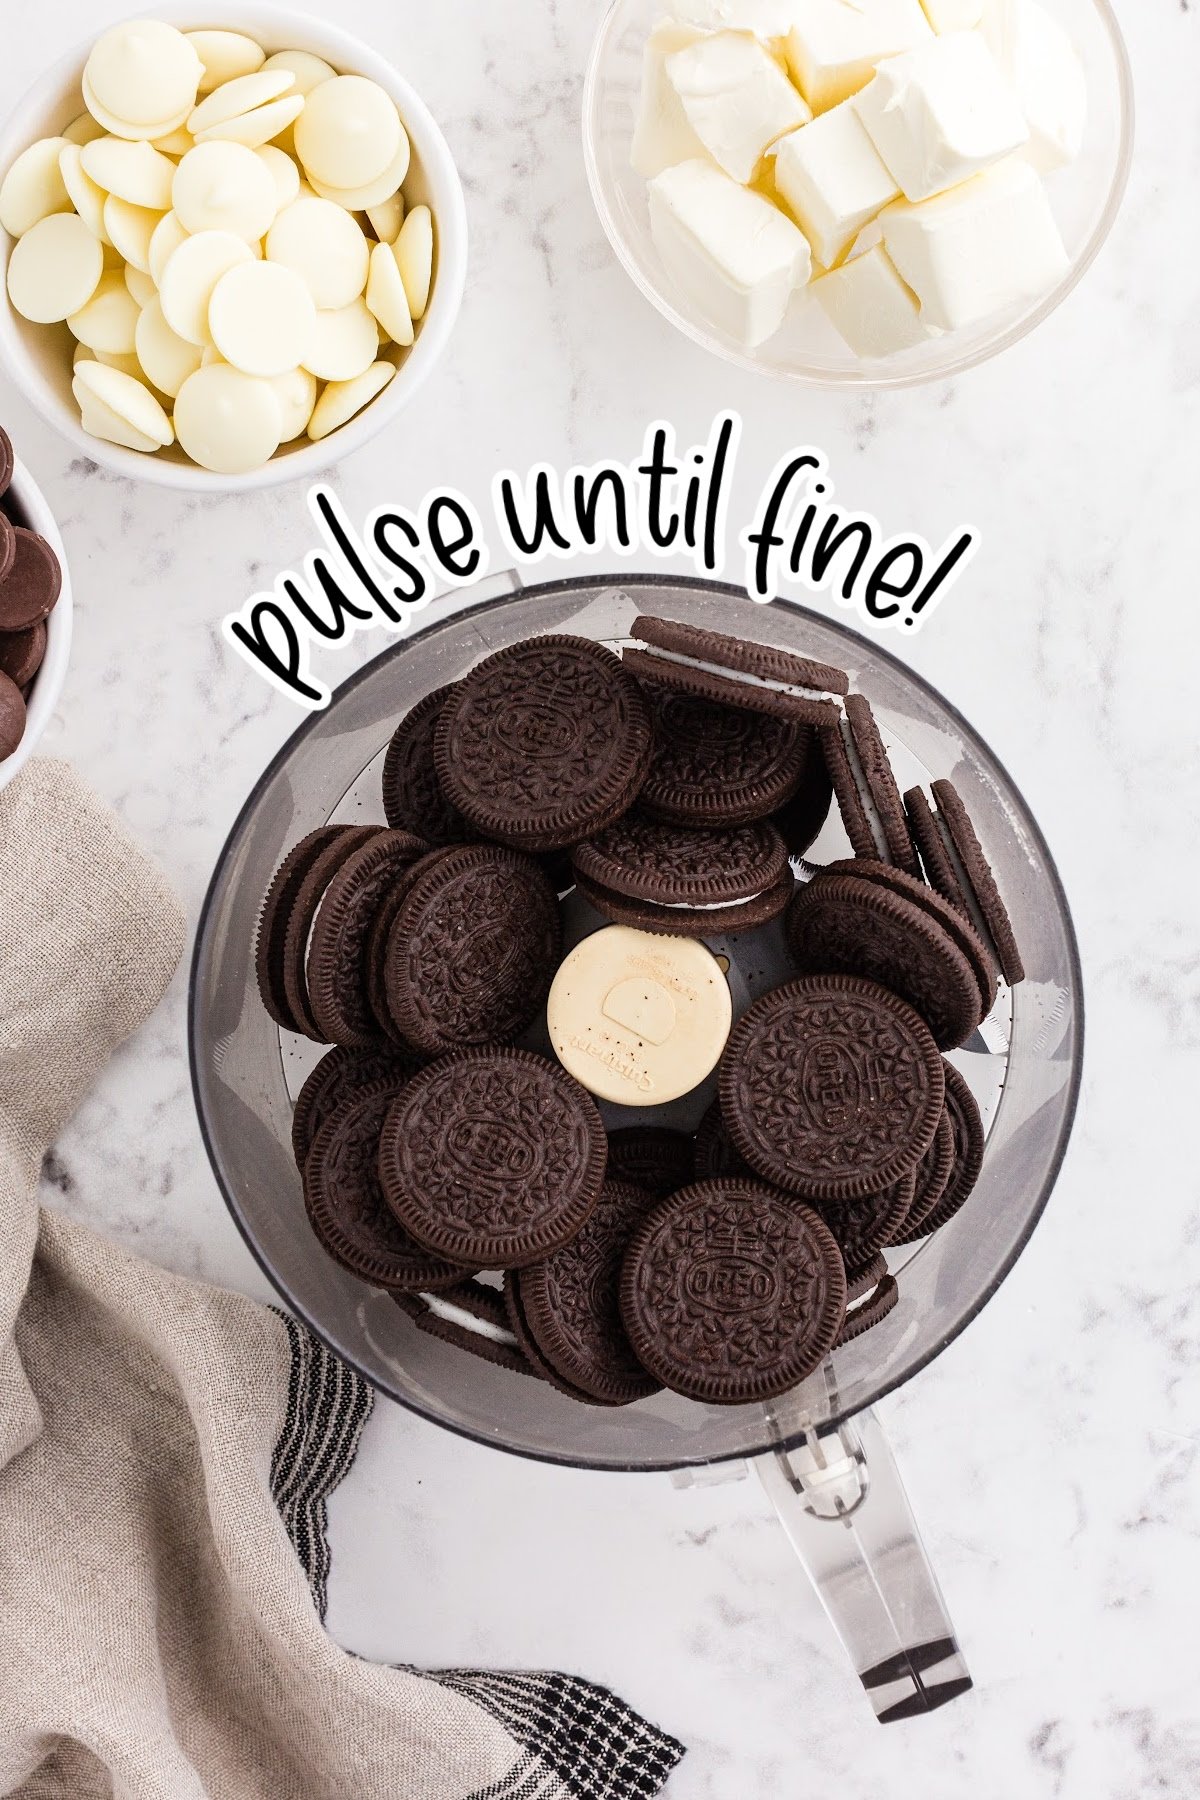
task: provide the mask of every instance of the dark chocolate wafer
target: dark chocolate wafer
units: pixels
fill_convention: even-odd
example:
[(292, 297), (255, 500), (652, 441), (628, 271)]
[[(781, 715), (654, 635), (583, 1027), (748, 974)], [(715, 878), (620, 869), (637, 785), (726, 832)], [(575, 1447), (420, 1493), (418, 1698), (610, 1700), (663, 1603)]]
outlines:
[(604, 828), (632, 806), (649, 766), (653, 740), (649, 712), (640, 687), (614, 654), (593, 641), (564, 635), (551, 635), (520, 642), (487, 658), (462, 681), (441, 712), (435, 738), (436, 770), (442, 792), (481, 833), (516, 849), (537, 852), (565, 848)]
[(442, 792), (436, 772), (434, 746), (437, 723), (448, 700), (456, 690), (453, 684), (439, 688), (427, 695), (400, 721), (389, 743), (382, 774), (382, 796), (385, 815), (390, 826), (411, 832), (433, 847), (463, 843), (476, 834)]
[(605, 1131), (595, 1102), (561, 1067), (527, 1051), (494, 1048), (449, 1055), (414, 1076), (394, 1103), (384, 1127), (380, 1149), (380, 1170), (387, 1202), (407, 1230), (436, 1254), (476, 1267), (515, 1268), (534, 1263), (569, 1241), (586, 1221), (598, 1199), (607, 1159)]
[(915, 1008), (927, 1022), (940, 1049), (953, 1049), (969, 1039), (983, 1018), (978, 975), (953, 936), (922, 907), (875, 882), (849, 875), (821, 873), (796, 893), (788, 912), (788, 939), (795, 966), (804, 973), (859, 975), (887, 987)]
[(647, 1193), (631, 1184), (606, 1181), (594, 1210), (572, 1241), (517, 1277), (525, 1321), (545, 1360), (565, 1382), (595, 1398), (613, 1403), (628, 1403), (656, 1392), (661, 1384), (643, 1369), (629, 1343), (621, 1318), (618, 1293), (622, 1264), (630, 1240), (651, 1207)]
[(17, 541), (15, 525), (6, 512), (0, 510), (0, 585), (4, 582), (13, 568), (17, 552)]
[(0, 631), (17, 631), (26, 629), (47, 617), (57, 602), (61, 591), (61, 570), (56, 554), (48, 543), (34, 532), (22, 526), (13, 528), (15, 543), (12, 563), (0, 584)]
[(0, 672), (7, 676), (19, 688), (24, 689), (34, 679), (44, 659), (47, 643), (47, 627), (44, 621), (39, 621), (24, 630), (0, 633)]
[(686, 1396), (713, 1404), (745, 1404), (779, 1396), (799, 1383), (825, 1360), (841, 1329), (846, 1309), (846, 1273), (836, 1242), (817, 1214), (756, 1181), (734, 1178), (695, 1184), (657, 1206), (638, 1227), (625, 1258), (620, 1289), (621, 1315), (638, 1361), (665, 1385)]
[(0, 499), (6, 494), (10, 486), (15, 466), (15, 457), (10, 437), (4, 429), (0, 426)]
[(368, 946), (375, 916), (403, 875), (426, 854), (427, 845), (407, 831), (379, 830), (348, 855), (331, 878), (314, 919), (307, 955), (307, 985), (311, 1013), (324, 1041), (352, 1048), (374, 1048), (382, 1035), (370, 1005), (368, 986)]
[(452, 1286), (463, 1279), (467, 1268), (431, 1253), (413, 1239), (384, 1203), (378, 1172), (380, 1134), (387, 1114), (396, 1097), (393, 1085), (386, 1082), (339, 1107), (323, 1124), (309, 1150), (304, 1170), (304, 1198), (310, 1224), (326, 1251), (345, 1268), (376, 1285), (398, 1291), (414, 1292)]
[(882, 1191), (916, 1169), (934, 1137), (943, 1106), (945, 1086), (942, 1061), (927, 1025), (905, 1001), (870, 980), (835, 974), (803, 977), (757, 999), (735, 1026), (721, 1062), (719, 1085), (723, 1121), (737, 1150), (762, 1177), (790, 1193), (819, 1202), (848, 1202)]
[(13, 754), (23, 740), (27, 719), (26, 703), (20, 689), (6, 674), (0, 673), (0, 762)]
[(557, 897), (537, 861), (501, 846), (479, 844), (448, 850), (422, 868), (404, 894), (388, 935), (384, 976), (388, 1014), (399, 1036), (426, 1055), (512, 1041), (532, 1022), (545, 1001), (561, 955), (562, 933)]
[(710, 828), (743, 824), (766, 818), (797, 793), (813, 750), (812, 729), (759, 713), (685, 695), (647, 682), (646, 695), (654, 725), (654, 753), (638, 804), (644, 815), (669, 824)]
[(693, 1180), (693, 1139), (686, 1134), (663, 1127), (640, 1125), (608, 1133), (608, 1179), (632, 1184), (656, 1199), (664, 1198)]

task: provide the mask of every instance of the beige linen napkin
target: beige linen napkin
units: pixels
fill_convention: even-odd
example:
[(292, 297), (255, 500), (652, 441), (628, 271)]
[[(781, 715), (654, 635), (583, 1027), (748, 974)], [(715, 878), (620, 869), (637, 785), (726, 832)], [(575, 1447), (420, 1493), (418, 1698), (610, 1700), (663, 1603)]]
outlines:
[(0, 797), (0, 1633), (0, 1793), (38, 1800), (565, 1800), (650, 1800), (683, 1752), (604, 1690), (570, 1676), (396, 1671), (345, 1654), (323, 1632), (320, 1615), (327, 1564), (324, 1498), (348, 1468), (370, 1405), (369, 1389), (295, 1323), (250, 1302), (155, 1269), (36, 1203), (41, 1158), (114, 1049), (143, 1024), (172, 976), (185, 942), (185, 918), (164, 877), (69, 767), (45, 760), (31, 764)]

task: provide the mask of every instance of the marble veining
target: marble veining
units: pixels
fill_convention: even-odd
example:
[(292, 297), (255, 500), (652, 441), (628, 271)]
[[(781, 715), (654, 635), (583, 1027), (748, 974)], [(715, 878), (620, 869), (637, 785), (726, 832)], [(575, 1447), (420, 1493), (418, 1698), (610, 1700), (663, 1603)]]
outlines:
[[(679, 1492), (666, 1480), (556, 1471), (484, 1451), (381, 1403), (355, 1474), (333, 1505), (332, 1629), (343, 1644), (388, 1660), (564, 1666), (610, 1683), (691, 1745), (670, 1800), (778, 1800), (801, 1792), (873, 1800), (913, 1791), (928, 1800), (1130, 1800), (1194, 1795), (1200, 1784), (1196, 1699), (1200, 1411), (1199, 1184), (1189, 1133), (1200, 1071), (1194, 690), (1199, 646), (1191, 537), (1200, 464), (1200, 149), (1195, 102), (1200, 13), (1177, 0), (1118, 0), (1140, 83), (1140, 136), (1131, 192), (1114, 237), (1084, 284), (1044, 328), (998, 362), (942, 386), (855, 399), (780, 387), (705, 358), (644, 304), (607, 250), (587, 196), (576, 118), (598, 0), (517, 8), (460, 0), (424, 8), (345, 0), (338, 15), (402, 64), (444, 123), (467, 182), (473, 274), (448, 361), (399, 427), (330, 474), (351, 517), (452, 481), (487, 515), (494, 470), (632, 454), (654, 416), (698, 442), (722, 405), (739, 408), (747, 425), (731, 517), (742, 519), (782, 451), (812, 441), (829, 452), (840, 499), (937, 543), (968, 520), (984, 539), (974, 565), (906, 654), (988, 737), (1041, 818), (1074, 906), (1087, 975), (1089, 1042), (1083, 1108), (1057, 1194), (1029, 1249), (996, 1301), (940, 1361), (882, 1408), (977, 1684), (973, 1694), (925, 1721), (880, 1730), (872, 1721), (762, 1494), (751, 1480)], [(73, 758), (166, 864), (194, 919), (224, 835), (263, 764), (301, 719), (223, 645), (220, 616), (312, 544), (312, 526), (297, 488), (212, 502), (111, 478), (58, 440), (0, 376), (0, 414), (55, 507), (74, 567), (78, 612), (73, 668), (47, 749)], [(193, 1116), (185, 1052), (185, 971), (151, 1025), (112, 1066), (46, 1164), (45, 1198), (172, 1267), (268, 1297), (211, 1180)], [(128, 10), (121, 0), (57, 0), (6, 35), (0, 106), (9, 107), (62, 45)], [(377, 644), (362, 637), (322, 667), (336, 681)]]

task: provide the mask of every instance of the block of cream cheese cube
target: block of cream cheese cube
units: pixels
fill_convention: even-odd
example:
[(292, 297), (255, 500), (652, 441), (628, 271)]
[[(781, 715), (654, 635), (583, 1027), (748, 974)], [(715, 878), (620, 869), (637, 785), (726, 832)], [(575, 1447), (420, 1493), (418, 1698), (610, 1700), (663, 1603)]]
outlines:
[(900, 192), (897, 184), (876, 150), (851, 101), (845, 101), (780, 140), (774, 150), (775, 186), (807, 237), (817, 262), (829, 270), (842, 258), (861, 230)]
[(739, 32), (722, 32), (704, 36), (666, 59), (666, 72), (689, 124), (712, 159), (737, 182), (749, 183), (770, 143), (812, 117), (809, 108), (772, 55), (753, 35)]
[(978, 26), (983, 15), (986, 0), (922, 0), (925, 12), (931, 26), (938, 34), (972, 29)]
[(811, 292), (852, 351), (864, 358), (886, 357), (912, 348), (936, 335), (922, 317), (917, 297), (904, 282), (882, 246), (878, 245), (813, 282)]
[(632, 167), (647, 180), (664, 169), (705, 154), (704, 148), (688, 121), (678, 94), (668, 78), (666, 66), (668, 58), (698, 41), (702, 31), (688, 24), (664, 20), (651, 33), (644, 50), (641, 93), (631, 152)]
[(853, 95), (870, 80), (879, 61), (919, 46), (933, 35), (920, 0), (795, 0), (795, 18), (787, 40), (787, 58), (793, 77), (814, 113), (822, 112)]
[(647, 185), (652, 235), (667, 270), (706, 318), (748, 349), (763, 343), (780, 327), (794, 290), (806, 284), (812, 271), (809, 242), (791, 221), (763, 195), (742, 186), (708, 161), (697, 159), (662, 172)]
[(796, 10), (796, 0), (674, 0), (669, 9), (674, 19), (706, 31), (738, 30), (752, 32), (761, 39), (784, 38), (791, 28)]
[(987, 0), (981, 27), (983, 35), (1017, 95), (1031, 134), (1025, 154), (1043, 173), (1072, 161), (1082, 149), (1087, 114), (1087, 82), (1082, 62), (1064, 28), (1035, 0)]
[(919, 296), (924, 321), (937, 330), (952, 330), (972, 325), (1011, 305), (1034, 300), (1054, 287), (1066, 275), (1070, 263), (1039, 176), (1027, 161), (1015, 156), (934, 198), (917, 203), (899, 199), (881, 213), (885, 247), (902, 278)]
[(907, 200), (918, 201), (937, 194), (1003, 159), (1028, 141), (1028, 128), (1014, 93), (979, 32), (962, 32), (934, 38), (921, 48), (882, 62), (873, 79), (852, 102), (875, 146)]

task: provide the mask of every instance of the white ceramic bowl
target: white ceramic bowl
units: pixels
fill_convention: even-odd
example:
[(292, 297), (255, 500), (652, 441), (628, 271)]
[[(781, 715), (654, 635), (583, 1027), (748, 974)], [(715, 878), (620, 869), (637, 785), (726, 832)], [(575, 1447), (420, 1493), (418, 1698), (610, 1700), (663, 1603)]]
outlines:
[(32, 685), (27, 704), (27, 722), (23, 739), (11, 756), (0, 761), (0, 790), (7, 786), (33, 754), (55, 711), (63, 689), (69, 659), (73, 622), (72, 590), (64, 546), (53, 515), (40, 489), (19, 459), (15, 459), (7, 500), (15, 522), (27, 525), (47, 541), (59, 559), (62, 575), (61, 595), (47, 622), (47, 652)]
[(1132, 155), (1133, 95), (1129, 61), (1111, 0), (1042, 0), (1072, 40), (1083, 63), (1089, 94), (1089, 119), (1082, 153), (1073, 164), (1048, 176), (1047, 187), (1070, 260), (1061, 282), (1047, 295), (894, 356), (866, 360), (852, 353), (807, 291), (796, 298), (780, 332), (756, 349), (748, 349), (707, 317), (663, 265), (650, 232), (645, 180), (632, 169), (630, 158), (646, 38), (664, 10), (660, 0), (612, 0), (597, 33), (585, 85), (583, 128), (588, 179), (600, 220), (621, 263), (640, 290), (674, 326), (698, 344), (737, 365), (779, 378), (813, 385), (863, 387), (900, 387), (960, 374), (1018, 342), (1060, 306), (1093, 262), (1111, 229), (1125, 190)]
[[(427, 203), (435, 220), (435, 271), (429, 306), (413, 346), (385, 390), (357, 416), (317, 444), (302, 437), (257, 470), (238, 476), (217, 475), (192, 464), (177, 447), (150, 455), (128, 450), (85, 433), (71, 390), (73, 340), (65, 328), (33, 325), (16, 314), (0, 281), (0, 353), (33, 406), (86, 456), (123, 476), (195, 492), (243, 491), (310, 477), (363, 444), (401, 414), (444, 353), (460, 309), (467, 267), (467, 219), (462, 185), (446, 140), (425, 103), (402, 75), (368, 45), (324, 20), (270, 5), (234, 3), (226, 10), (187, 0), (148, 4), (138, 16), (156, 16), (185, 29), (223, 27), (247, 32), (271, 52), (287, 48), (313, 51), (341, 72), (361, 75), (376, 81), (394, 99), (411, 137), (412, 164), (403, 187), (410, 203)], [(79, 79), (98, 32), (58, 61), (31, 89), (0, 129), (0, 174), (30, 142), (57, 132), (83, 109)], [(5, 271), (12, 240), (0, 231), (0, 257)]]

